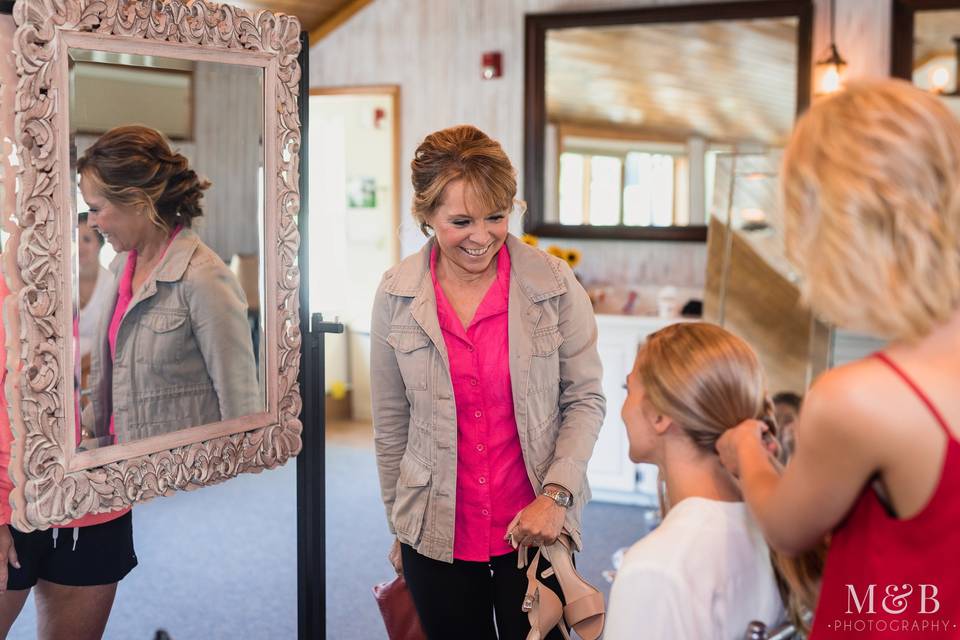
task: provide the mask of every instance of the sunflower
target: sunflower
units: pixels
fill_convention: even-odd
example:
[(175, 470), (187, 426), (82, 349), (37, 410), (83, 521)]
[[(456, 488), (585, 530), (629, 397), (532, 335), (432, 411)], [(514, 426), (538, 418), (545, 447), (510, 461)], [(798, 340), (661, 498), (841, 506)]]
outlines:
[(340, 381), (335, 381), (331, 383), (329, 392), (331, 397), (336, 400), (340, 400), (345, 398), (347, 394), (347, 386), (344, 382)]
[(558, 258), (565, 259), (566, 251), (558, 246), (556, 245), (551, 245), (547, 247), (546, 251), (548, 254)]
[(568, 249), (564, 251), (561, 257), (567, 262), (571, 269), (575, 268), (579, 264), (581, 260), (581, 252), (576, 249)]
[(538, 245), (538, 239), (536, 236), (529, 234), (525, 234), (520, 237), (521, 242), (530, 246), (535, 247)]

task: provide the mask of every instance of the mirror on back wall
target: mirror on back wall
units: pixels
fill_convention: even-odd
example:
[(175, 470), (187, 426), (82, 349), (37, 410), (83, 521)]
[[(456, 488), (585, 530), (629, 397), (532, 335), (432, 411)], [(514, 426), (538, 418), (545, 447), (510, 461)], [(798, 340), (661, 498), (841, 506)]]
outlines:
[(590, 13), (529, 15), (527, 21), (528, 55), (526, 120), (525, 193), (530, 206), (525, 230), (545, 236), (617, 239), (705, 240), (716, 181), (718, 159), (722, 154), (749, 149), (761, 152), (783, 146), (792, 129), (795, 117), (808, 102), (812, 6), (807, 2), (788, 3), (667, 7)]

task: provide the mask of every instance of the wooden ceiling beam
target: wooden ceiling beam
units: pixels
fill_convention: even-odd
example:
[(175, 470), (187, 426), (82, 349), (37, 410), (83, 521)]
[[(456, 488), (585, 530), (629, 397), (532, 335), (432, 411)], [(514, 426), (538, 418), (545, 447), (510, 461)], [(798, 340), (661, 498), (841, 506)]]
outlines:
[(310, 32), (309, 39), (311, 47), (344, 23), (355, 14), (372, 2), (374, 0), (351, 0)]

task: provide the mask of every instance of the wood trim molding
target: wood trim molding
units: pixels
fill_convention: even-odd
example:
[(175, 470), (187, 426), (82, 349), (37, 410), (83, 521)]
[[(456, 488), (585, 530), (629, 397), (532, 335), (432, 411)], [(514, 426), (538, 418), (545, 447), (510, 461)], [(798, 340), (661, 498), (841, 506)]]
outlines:
[(374, 0), (353, 0), (343, 7), (312, 30), (309, 35), (310, 45), (312, 46), (343, 24), (358, 12), (370, 4)]

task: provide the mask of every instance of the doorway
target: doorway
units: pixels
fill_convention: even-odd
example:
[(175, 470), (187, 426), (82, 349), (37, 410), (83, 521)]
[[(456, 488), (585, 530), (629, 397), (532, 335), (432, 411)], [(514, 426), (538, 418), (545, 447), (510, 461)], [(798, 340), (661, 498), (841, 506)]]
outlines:
[(309, 177), (312, 196), (309, 203), (310, 311), (344, 324), (344, 337), (329, 336), (324, 352), (326, 421), (325, 439), (326, 491), (326, 637), (382, 637), (383, 630), (370, 590), (374, 583), (390, 578), (392, 571), (385, 557), (392, 541), (383, 517), (373, 449), (369, 371), (370, 319), (374, 297), (383, 273), (399, 261), (399, 86), (368, 86), (310, 90), (309, 102)]

